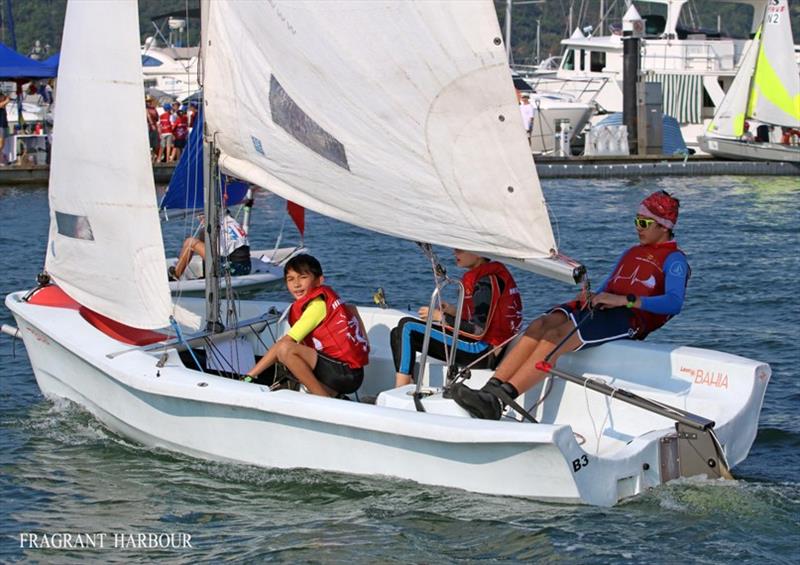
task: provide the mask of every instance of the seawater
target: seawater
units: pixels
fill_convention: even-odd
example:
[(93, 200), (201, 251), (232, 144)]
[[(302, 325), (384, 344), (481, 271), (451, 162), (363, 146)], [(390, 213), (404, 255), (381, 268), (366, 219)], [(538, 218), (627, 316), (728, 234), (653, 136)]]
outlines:
[[(583, 261), (598, 285), (624, 248), (636, 242), (632, 219), (639, 200), (655, 189), (667, 189), (683, 201), (676, 235), (693, 268), (684, 311), (650, 339), (669, 344), (689, 344), (743, 355), (770, 363), (773, 373), (762, 412), (758, 436), (748, 459), (734, 470), (735, 482), (680, 480), (611, 508), (581, 507), (470, 493), (381, 477), (361, 477), (304, 470), (276, 470), (206, 461), (142, 447), (112, 433), (74, 404), (48, 402), (39, 393), (22, 343), (0, 337), (0, 561), (84, 562), (282, 562), (367, 563), (404, 562), (759, 563), (797, 563), (800, 534), (800, 347), (798, 283), (800, 272), (800, 181), (793, 178), (720, 177), (543, 182), (561, 250)], [(377, 235), (308, 212), (305, 243), (323, 263), (327, 280), (349, 301), (369, 305), (374, 289), (383, 287), (391, 306), (415, 309), (428, 301), (432, 287), (430, 265), (413, 243)], [(0, 193), (0, 294), (31, 287), (42, 267), (48, 228), (47, 189), (5, 188)], [(574, 293), (573, 289), (517, 270), (528, 319)], [(278, 197), (260, 197), (253, 216), (254, 247), (271, 247), (282, 220), (284, 204)], [(20, 543), (24, 534), (107, 534), (103, 548), (36, 549)], [(190, 534), (190, 547), (113, 546), (114, 534)], [(188, 227), (183, 219), (164, 225), (166, 247), (176, 253)], [(440, 259), (456, 273), (449, 250), (439, 249)], [(0, 308), (0, 323), (14, 323), (9, 311)], [(278, 290), (256, 296), (286, 299)]]

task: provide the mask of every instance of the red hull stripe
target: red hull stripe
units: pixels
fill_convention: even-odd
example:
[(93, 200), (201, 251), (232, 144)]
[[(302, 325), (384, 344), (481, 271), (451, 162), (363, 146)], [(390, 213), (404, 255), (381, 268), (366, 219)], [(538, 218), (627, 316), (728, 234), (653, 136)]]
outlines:
[(134, 328), (120, 323), (82, 306), (70, 297), (61, 289), (54, 285), (50, 285), (35, 292), (28, 300), (29, 304), (78, 310), (82, 317), (94, 327), (108, 336), (119, 341), (129, 345), (142, 346), (158, 342), (167, 339), (167, 335), (149, 330)]

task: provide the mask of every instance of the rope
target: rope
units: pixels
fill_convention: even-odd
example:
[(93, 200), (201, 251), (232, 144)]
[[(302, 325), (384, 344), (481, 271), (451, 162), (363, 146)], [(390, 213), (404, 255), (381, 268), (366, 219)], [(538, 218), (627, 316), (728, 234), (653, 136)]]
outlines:
[(203, 369), (193, 350), (192, 349), (183, 337), (181, 330), (174, 317), (175, 316), (170, 316), (170, 324), (175, 332), (176, 336), (180, 342), (184, 345), (189, 352), (197, 367), (200, 372), (204, 373)]
[(453, 385), (459, 380), (466, 380), (466, 373), (474, 366), (488, 356), (500, 350), (520, 335), (523, 332), (518, 332), (488, 351), (483, 354), (461, 369), (456, 375), (453, 380)]

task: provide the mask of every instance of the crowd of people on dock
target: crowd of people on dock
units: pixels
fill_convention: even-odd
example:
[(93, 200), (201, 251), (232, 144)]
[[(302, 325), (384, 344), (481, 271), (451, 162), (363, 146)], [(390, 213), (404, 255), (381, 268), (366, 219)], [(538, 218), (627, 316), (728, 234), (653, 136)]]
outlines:
[(186, 146), (190, 132), (194, 125), (197, 114), (197, 102), (193, 101), (188, 103), (168, 102), (163, 103), (159, 111), (155, 99), (148, 94), (145, 98), (151, 156), (152, 163), (173, 163), (178, 161), (182, 152)]

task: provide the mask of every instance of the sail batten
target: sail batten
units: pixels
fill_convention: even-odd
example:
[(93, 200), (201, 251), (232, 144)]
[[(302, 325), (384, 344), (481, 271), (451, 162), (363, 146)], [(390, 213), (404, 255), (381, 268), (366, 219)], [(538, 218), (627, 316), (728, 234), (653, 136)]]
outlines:
[[(68, 3), (59, 71), (59, 99), (54, 131), (54, 141), (49, 190), (51, 220), (45, 269), (62, 289), (80, 304), (113, 320), (137, 328), (152, 329), (168, 326), (172, 305), (165, 270), (165, 256), (158, 220), (143, 96), (138, 23), (137, 2), (132, 0), (116, 1), (88, 1), (74, 0)], [(108, 142), (108, 120), (114, 123), (114, 142)], [(91, 114), (87, 114), (87, 99), (92, 101)]]
[(556, 246), (533, 160), (518, 118), (519, 112), (492, 2), (285, 2), (209, 2), (205, 72), (206, 121), (221, 151), (220, 166), (227, 172), (264, 187), (308, 209), (371, 230), (401, 238), (518, 259), (549, 258)]

